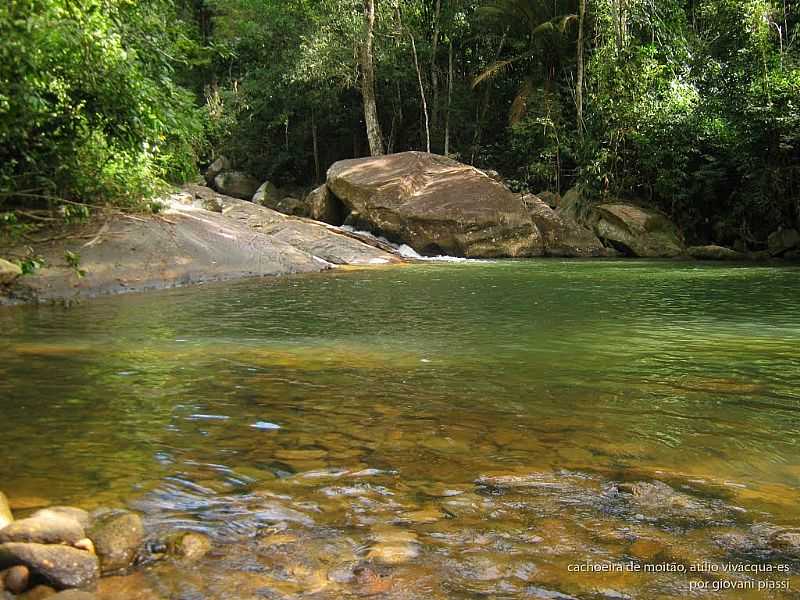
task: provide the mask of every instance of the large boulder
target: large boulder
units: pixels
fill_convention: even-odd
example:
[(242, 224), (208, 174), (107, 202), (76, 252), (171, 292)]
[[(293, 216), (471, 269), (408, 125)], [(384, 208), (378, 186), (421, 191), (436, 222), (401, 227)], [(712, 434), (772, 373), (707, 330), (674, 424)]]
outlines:
[(330, 191), (327, 184), (323, 184), (308, 194), (306, 201), (308, 208), (308, 216), (312, 219), (333, 225), (340, 225), (344, 222), (345, 214), (344, 216), (345, 209), (342, 204)]
[(245, 173), (236, 171), (228, 171), (217, 175), (214, 179), (214, 188), (222, 194), (246, 200), (251, 200), (259, 188), (260, 185), (257, 179)]
[(419, 152), (405, 152), (386, 156), (339, 161), (330, 167), (327, 179), (328, 187), (356, 217), (350, 220), (390, 239), (406, 243), (421, 254), (446, 254), (471, 257), (519, 257), (540, 256), (544, 251), (540, 235), (519, 198), (504, 186), (479, 170), (442, 156)]
[(528, 194), (523, 197), (523, 201), (534, 223), (540, 231), (542, 238), (546, 255), (556, 257), (589, 257), (606, 256), (607, 252), (601, 241), (587, 228), (582, 226), (568, 218), (560, 216), (543, 201), (536, 196)]
[(75, 588), (88, 586), (96, 582), (99, 576), (99, 566), (97, 557), (85, 551), (62, 545), (50, 545), (31, 543), (8, 543), (0, 545), (0, 567), (22, 565), (28, 568), (39, 578), (43, 579), (50, 585), (57, 589)]
[(89, 531), (89, 537), (93, 543), (100, 561), (102, 573), (107, 573), (126, 569), (134, 562), (144, 541), (144, 530), (141, 518), (134, 513), (126, 511), (112, 511), (96, 518)]
[(8, 285), (14, 282), (18, 277), (22, 275), (22, 269), (16, 264), (1, 258), (0, 259), (0, 285)]
[(771, 256), (780, 256), (795, 248), (800, 248), (800, 232), (795, 229), (781, 229), (771, 234), (768, 238), (768, 248)]
[(624, 203), (606, 203), (594, 206), (589, 218), (595, 234), (600, 238), (609, 242), (624, 253), (639, 257), (660, 258), (680, 256), (684, 252), (683, 241), (677, 228), (665, 215), (655, 210)]

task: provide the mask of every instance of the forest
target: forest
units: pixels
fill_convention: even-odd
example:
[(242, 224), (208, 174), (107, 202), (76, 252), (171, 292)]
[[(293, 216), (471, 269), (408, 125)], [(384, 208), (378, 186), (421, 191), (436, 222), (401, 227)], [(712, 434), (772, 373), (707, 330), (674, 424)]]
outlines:
[(587, 203), (622, 197), (664, 210), (691, 240), (759, 250), (774, 230), (797, 225), (800, 214), (800, 3), (788, 0), (9, 0), (0, 6), (0, 218), (5, 228), (21, 230), (52, 219), (80, 220), (96, 207), (110, 205), (132, 211), (148, 210), (148, 199), (167, 185), (191, 180), (220, 154), (261, 180), (308, 189), (325, 179), (326, 168), (339, 159), (411, 150), (425, 150), (500, 173), (514, 191), (563, 193), (577, 185)]

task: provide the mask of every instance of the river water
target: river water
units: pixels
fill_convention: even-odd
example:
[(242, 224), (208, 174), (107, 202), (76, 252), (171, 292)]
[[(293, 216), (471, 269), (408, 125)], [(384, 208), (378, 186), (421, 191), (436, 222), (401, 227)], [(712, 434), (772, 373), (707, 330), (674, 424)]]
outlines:
[[(531, 261), (415, 265), (213, 285), (93, 300), (70, 308), (23, 307), (0, 310), (0, 441), (0, 487), (20, 512), (48, 503), (130, 507), (142, 513), (153, 536), (172, 529), (194, 529), (212, 536), (215, 550), (191, 569), (165, 560), (101, 585), (101, 597), (114, 598), (501, 598), (796, 598), (800, 585), (800, 459), (800, 269), (649, 261)], [(733, 565), (780, 569), (779, 574), (725, 573)]]

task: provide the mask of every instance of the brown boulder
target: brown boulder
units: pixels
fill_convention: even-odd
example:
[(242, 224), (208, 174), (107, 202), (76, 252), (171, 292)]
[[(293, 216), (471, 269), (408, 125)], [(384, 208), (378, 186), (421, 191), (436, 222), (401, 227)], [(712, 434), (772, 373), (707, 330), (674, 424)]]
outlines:
[(540, 232), (543, 240), (545, 254), (554, 257), (589, 257), (606, 256), (606, 249), (598, 238), (591, 231), (568, 218), (560, 216), (538, 197), (533, 195), (527, 195), (523, 197), (523, 201), (534, 223)]
[(406, 152), (385, 156), (339, 161), (328, 170), (327, 186), (351, 213), (357, 213), (357, 222), (367, 226), (374, 232), (407, 244), (422, 254), (446, 254), (471, 257), (519, 257), (540, 256), (544, 251), (540, 235), (519, 198), (504, 186), (479, 170), (442, 156), (419, 152)]
[(656, 210), (623, 203), (608, 203), (595, 206), (589, 218), (595, 234), (600, 238), (608, 241), (622, 251), (638, 257), (661, 258), (680, 256), (684, 251), (683, 243), (680, 233), (672, 222), (663, 214)]
[(310, 218), (333, 225), (341, 225), (344, 220), (344, 208), (339, 200), (331, 193), (325, 183), (308, 194), (306, 201), (308, 208)]
[(99, 576), (98, 558), (84, 551), (62, 545), (50, 545), (31, 543), (7, 543), (0, 545), (0, 565), (21, 565), (30, 569), (33, 573), (57, 589), (83, 587), (93, 584)]

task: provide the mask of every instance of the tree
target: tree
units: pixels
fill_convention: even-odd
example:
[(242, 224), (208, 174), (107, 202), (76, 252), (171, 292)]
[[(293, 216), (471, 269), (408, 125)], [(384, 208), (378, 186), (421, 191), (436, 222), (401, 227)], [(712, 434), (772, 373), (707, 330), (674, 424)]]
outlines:
[(366, 128), (371, 156), (381, 156), (384, 152), (384, 148), (377, 108), (375, 92), (375, 75), (373, 53), (375, 18), (375, 0), (364, 0), (365, 38), (361, 48), (361, 61), (362, 77), (361, 88)]

